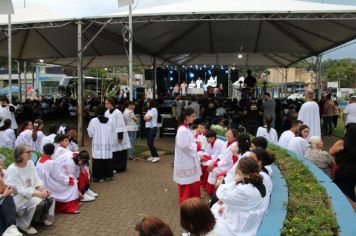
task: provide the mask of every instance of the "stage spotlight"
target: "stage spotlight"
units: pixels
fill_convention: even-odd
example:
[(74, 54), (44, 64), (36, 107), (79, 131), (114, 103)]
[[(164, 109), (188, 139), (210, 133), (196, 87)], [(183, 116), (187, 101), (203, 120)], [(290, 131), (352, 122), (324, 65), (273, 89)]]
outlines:
[(172, 74), (173, 74), (173, 71), (171, 69), (169, 73)]
[(205, 68), (208, 66), (204, 65), (204, 69)]
[(240, 59), (244, 58), (243, 57), (243, 56), (240, 52), (238, 55), (239, 60)]
[(191, 72), (190, 71), (189, 76), (191, 79), (194, 78), (194, 74), (195, 73)]
[(225, 71), (227, 75), (229, 72), (228, 70)]
[(211, 70), (208, 70), (208, 74), (211, 75), (212, 74)]
[(172, 77), (170, 77), (170, 81), (173, 81), (175, 79)]

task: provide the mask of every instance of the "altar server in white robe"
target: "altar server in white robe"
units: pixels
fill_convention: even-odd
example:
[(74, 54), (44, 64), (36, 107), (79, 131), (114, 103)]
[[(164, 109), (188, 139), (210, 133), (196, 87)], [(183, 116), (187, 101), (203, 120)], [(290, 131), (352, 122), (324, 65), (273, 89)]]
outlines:
[(186, 200), (193, 197), (201, 197), (200, 192), (200, 179), (201, 173), (200, 162), (197, 151), (197, 146), (194, 139), (193, 135), (188, 125), (195, 120), (196, 116), (194, 110), (189, 107), (182, 112), (180, 120), (181, 124), (178, 129), (175, 141), (175, 150), (174, 167), (173, 180), (178, 184), (179, 196), (179, 203), (182, 203)]
[(308, 138), (310, 131), (309, 127), (306, 125), (301, 125), (297, 133), (296, 137), (294, 137), (289, 141), (287, 149), (291, 151), (300, 156), (304, 156), (304, 155), (309, 148)]
[(296, 136), (297, 131), (298, 133), (299, 126), (303, 124), (303, 122), (299, 120), (295, 119), (292, 119), (291, 124), (291, 129), (289, 130), (284, 131), (281, 135), (278, 142), (278, 145), (286, 149), (288, 148), (288, 144), (291, 139)]
[(10, 165), (6, 172), (5, 183), (18, 191), (14, 198), (17, 214), (17, 226), (28, 234), (36, 234), (37, 230), (31, 226), (31, 222), (41, 222), (47, 226), (52, 225), (54, 217), (55, 201), (48, 190), (44, 187), (42, 182), (38, 175), (35, 167), (31, 159), (31, 155), (32, 151), (30, 146), (21, 144), (15, 147), (13, 156), (14, 158), (14, 163)]
[(33, 151), (41, 152), (41, 145), (42, 141), (45, 136), (43, 132), (41, 131), (43, 127), (43, 121), (40, 119), (36, 119), (34, 123), (33, 124), (33, 129), (31, 130), (27, 129), (20, 133), (16, 140), (15, 145), (16, 146), (20, 144), (25, 144), (30, 145)]
[(221, 153), (216, 161), (208, 166), (208, 171), (210, 171), (209, 175), (208, 176), (207, 184), (204, 186), (207, 191), (210, 195), (213, 195), (215, 191), (215, 185), (217, 180), (217, 176), (223, 174), (224, 174), (232, 168), (234, 164), (234, 156), (237, 157), (238, 145), (237, 141), (238, 131), (233, 129), (230, 129), (226, 134), (226, 138), (227, 140), (224, 145)]
[(220, 200), (212, 206), (212, 211), (216, 219), (217, 223), (214, 230), (218, 234), (226, 236), (251, 236), (256, 234), (265, 212), (265, 204), (264, 199), (266, 195), (266, 189), (263, 183), (263, 178), (259, 175), (260, 169), (256, 160), (252, 158), (248, 157), (240, 160), (237, 171), (236, 177), (234, 182), (226, 184), (222, 184), (217, 190), (216, 195)]
[(10, 119), (6, 119), (4, 122), (4, 124), (0, 129), (0, 147), (4, 146), (12, 149), (14, 146), (16, 139), (15, 131), (12, 129), (11, 128), (11, 121)]
[(107, 110), (105, 113), (105, 117), (109, 118), (110, 122), (113, 124), (114, 128), (112, 134), (111, 134), (113, 142), (112, 149), (113, 165), (114, 173), (124, 171), (126, 170), (127, 160), (127, 151), (130, 147), (130, 143), (128, 134), (126, 126), (124, 120), (123, 115), (121, 111), (115, 107), (115, 102), (114, 98), (107, 98), (105, 101), (105, 106)]
[(306, 91), (305, 92), (305, 96), (306, 102), (302, 105), (300, 110), (298, 114), (298, 120), (304, 121), (303, 122), (303, 124), (307, 125), (310, 129), (310, 133), (308, 137), (314, 136), (318, 136), (321, 137), (320, 117), (318, 104), (314, 101), (313, 100), (314, 95), (313, 91), (309, 90), (308, 90)]
[(261, 137), (261, 136), (267, 139), (269, 143), (276, 144), (278, 144), (278, 135), (276, 131), (272, 126), (273, 120), (273, 118), (269, 116), (267, 116), (266, 118), (265, 116), (265, 121), (266, 125), (262, 127), (259, 127), (256, 134), (256, 137)]
[(0, 126), (2, 126), (5, 119), (10, 119), (11, 121), (11, 129), (16, 130), (18, 127), (18, 125), (15, 118), (15, 114), (16, 108), (11, 104), (9, 104), (9, 102), (8, 98), (4, 97), (2, 97), (0, 101), (1, 105), (0, 106)]
[(65, 134), (60, 134), (55, 137), (55, 151), (53, 155), (52, 156), (52, 160), (55, 160), (59, 157), (66, 153), (67, 153), (70, 155), (72, 155), (72, 151), (69, 148), (70, 143), (69, 142), (69, 137)]
[(56, 201), (56, 212), (66, 213), (70, 213), (75, 214), (79, 212), (79, 192), (77, 186), (77, 178), (71, 175), (65, 174), (58, 162), (51, 159), (51, 155), (53, 155), (55, 147), (50, 143), (46, 143), (43, 148), (44, 155), (40, 158), (36, 166), (36, 169), (40, 178), (43, 182), (45, 187), (49, 190)]
[(55, 138), (57, 135), (58, 128), (57, 126), (52, 124), (52, 125), (49, 126), (49, 134), (43, 138), (40, 146), (41, 151), (42, 151), (45, 144), (49, 143), (54, 144), (55, 142)]
[(87, 129), (89, 137), (92, 138), (92, 176), (95, 180), (100, 181), (107, 180), (111, 180), (113, 176), (112, 153), (112, 146), (113, 142), (111, 133), (114, 127), (109, 118), (105, 117), (105, 106), (99, 105), (96, 110), (97, 116), (90, 121)]

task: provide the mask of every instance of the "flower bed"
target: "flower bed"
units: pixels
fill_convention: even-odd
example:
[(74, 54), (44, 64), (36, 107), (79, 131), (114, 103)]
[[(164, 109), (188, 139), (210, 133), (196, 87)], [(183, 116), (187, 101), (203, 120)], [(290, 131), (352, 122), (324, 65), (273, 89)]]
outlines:
[(289, 156), (287, 152), (276, 147), (272, 146), (268, 148), (276, 154), (276, 164), (281, 171), (287, 183), (288, 187), (289, 196), (287, 208), (287, 214), (282, 231), (282, 235), (338, 235), (338, 226), (337, 221), (325, 190), (318, 182), (311, 172), (307, 168), (303, 163)]

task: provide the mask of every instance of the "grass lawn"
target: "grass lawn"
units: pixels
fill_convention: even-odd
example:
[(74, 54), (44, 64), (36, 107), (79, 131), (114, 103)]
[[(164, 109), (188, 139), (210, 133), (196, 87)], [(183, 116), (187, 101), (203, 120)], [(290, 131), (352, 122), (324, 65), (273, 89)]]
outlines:
[(333, 135), (337, 136), (338, 137), (343, 137), (344, 135), (344, 123), (342, 119), (342, 118), (339, 117), (338, 121), (337, 126), (333, 131)]

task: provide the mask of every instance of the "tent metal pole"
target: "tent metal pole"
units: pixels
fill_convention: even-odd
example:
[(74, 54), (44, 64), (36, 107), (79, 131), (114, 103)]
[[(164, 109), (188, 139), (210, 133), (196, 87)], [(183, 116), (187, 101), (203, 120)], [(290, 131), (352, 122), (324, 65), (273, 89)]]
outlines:
[(156, 59), (154, 56), (153, 61), (153, 98), (151, 99), (156, 99), (156, 88), (157, 74)]
[(12, 103), (12, 39), (11, 18), (11, 14), (8, 14), (8, 64), (9, 82), (9, 102)]
[(133, 36), (132, 17), (132, 2), (134, 1), (130, 1), (129, 8), (129, 56), (128, 60), (129, 64), (129, 97), (130, 101), (133, 101), (133, 64), (132, 60), (133, 52)]
[(78, 55), (77, 53), (78, 60), (77, 65), (78, 85), (78, 92), (77, 96), (78, 106), (78, 145), (82, 147), (83, 146), (84, 146), (83, 123), (83, 67), (82, 69), (83, 64), (82, 39), (82, 22), (78, 20), (77, 25), (77, 32), (78, 30), (77, 41), (78, 39), (77, 45)]
[(316, 84), (316, 97), (319, 101), (321, 97), (321, 67), (322, 54), (319, 54), (317, 57), (316, 64), (316, 68), (317, 72), (316, 70), (317, 75)]
[(17, 65), (18, 79), (19, 95), (19, 101), (22, 102), (22, 91), (21, 86), (22, 88), (21, 83), (21, 72), (20, 61), (17, 61)]
[(25, 97), (24, 101), (28, 100), (27, 99), (27, 63), (28, 62), (24, 61), (24, 66), (23, 64), (24, 70), (23, 69), (24, 73), (24, 84), (25, 86), (24, 85), (25, 91)]

